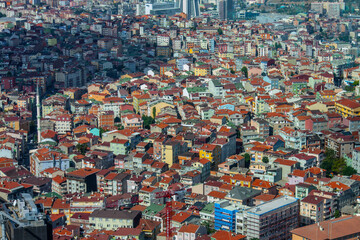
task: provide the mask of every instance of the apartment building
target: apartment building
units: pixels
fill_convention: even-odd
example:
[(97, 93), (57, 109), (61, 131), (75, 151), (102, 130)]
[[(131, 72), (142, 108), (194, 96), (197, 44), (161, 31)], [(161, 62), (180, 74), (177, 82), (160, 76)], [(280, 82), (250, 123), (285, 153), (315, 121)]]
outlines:
[(216, 202), (215, 205), (215, 213), (214, 211), (215, 217), (215, 224), (214, 226), (215, 230), (225, 230), (233, 232), (235, 232), (236, 224), (236, 214), (238, 211), (236, 207), (231, 204), (230, 204), (229, 200), (221, 200), (223, 201)]
[(350, 165), (349, 162), (347, 164), (354, 168), (357, 172), (360, 172), (360, 147), (358, 147), (354, 149), (352, 153), (352, 159)]
[(279, 130), (279, 134), (285, 141), (285, 147), (289, 148), (298, 149), (302, 149), (306, 147), (306, 144), (307, 134), (305, 131), (297, 130), (294, 129), (289, 127), (285, 127)]
[(344, 118), (360, 116), (360, 103), (354, 100), (348, 99), (343, 99), (335, 102), (335, 106), (336, 112), (341, 114)]
[(162, 156), (161, 154), (162, 160), (163, 161), (170, 165), (171, 167), (173, 164), (178, 162), (178, 157), (179, 155), (187, 150), (187, 143), (185, 142), (174, 140), (167, 140), (163, 145), (161, 151), (162, 149)]
[(64, 133), (69, 132), (72, 130), (73, 124), (71, 115), (65, 114), (64, 114), (56, 117), (55, 122), (55, 132), (57, 132), (59, 134), (66, 134)]
[(114, 112), (112, 111), (99, 111), (98, 116), (98, 122), (99, 120), (98, 126), (101, 127), (106, 127), (114, 126), (114, 117), (115, 119)]
[(128, 211), (122, 210), (124, 211), (109, 209), (99, 209), (91, 213), (89, 218), (90, 228), (92, 229), (96, 229), (115, 230), (119, 228), (135, 228), (139, 224), (141, 216), (141, 211)]
[(299, 204), (298, 199), (293, 197), (283, 196), (270, 201), (264, 203), (252, 208), (246, 211), (246, 236), (250, 239), (255, 238), (264, 240), (273, 239), (289, 239), (291, 236), (290, 231), (298, 227), (299, 221)]
[(125, 193), (127, 192), (127, 185), (126, 183), (129, 178), (130, 180), (130, 175), (125, 173), (117, 173), (113, 172), (115, 173), (109, 173), (104, 179), (105, 184), (104, 189), (104, 193), (108, 195), (115, 195)]
[(193, 224), (184, 224), (177, 232), (177, 239), (180, 240), (194, 240), (199, 236), (207, 234), (207, 231), (205, 226), (201, 226)]
[(67, 174), (67, 192), (70, 193), (88, 192), (97, 191), (96, 173), (100, 171), (99, 169), (89, 168), (84, 168), (73, 171)]
[(315, 190), (313, 190), (308, 196), (301, 200), (300, 205), (300, 225), (304, 226), (305, 225), (313, 224), (319, 222), (327, 220), (333, 217), (336, 209), (337, 209), (337, 199), (336, 194)]
[(162, 199), (157, 199), (156, 197), (156, 193), (163, 191), (159, 188), (157, 188), (149, 186), (145, 186), (141, 188), (139, 192), (139, 198), (141, 202), (141, 205), (148, 206), (155, 203), (160, 204)]
[(353, 152), (354, 146), (354, 139), (352, 135), (345, 135), (341, 133), (334, 133), (325, 136), (325, 148), (333, 149), (335, 152), (337, 157), (343, 157), (343, 156)]
[(51, 151), (50, 149), (46, 148), (40, 148), (42, 149), (37, 149), (30, 157), (30, 172), (36, 176), (40, 176), (40, 173), (46, 169), (54, 167), (58, 167), (62, 170), (65, 170), (69, 168), (70, 160), (68, 156), (62, 153), (55, 151)]
[(251, 120), (251, 126), (254, 126), (256, 129), (257, 133), (258, 133), (260, 138), (267, 138), (269, 135), (270, 126), (268, 121), (264, 120), (265, 119), (256, 118)]

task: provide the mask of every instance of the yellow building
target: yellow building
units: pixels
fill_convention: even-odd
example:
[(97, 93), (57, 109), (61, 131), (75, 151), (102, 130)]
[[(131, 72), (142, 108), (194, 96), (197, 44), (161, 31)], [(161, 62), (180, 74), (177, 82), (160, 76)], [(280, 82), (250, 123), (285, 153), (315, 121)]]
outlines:
[(200, 65), (202, 66), (198, 66), (194, 68), (195, 76), (204, 76), (209, 75), (211, 71), (209, 66), (207, 65)]
[(10, 116), (12, 117), (4, 117), (5, 124), (6, 126), (15, 130), (20, 130), (20, 121), (19, 117), (15, 116)]
[(153, 116), (153, 108), (157, 109), (156, 110), (156, 117), (161, 111), (161, 110), (167, 107), (175, 108), (176, 107), (172, 104), (165, 101), (160, 101), (158, 102), (159, 101), (149, 104), (148, 112), (148, 116), (154, 117)]
[(134, 110), (137, 112), (135, 113), (139, 113), (139, 105), (144, 102), (147, 101), (149, 101), (151, 98), (149, 94), (143, 94), (139, 95), (134, 95), (133, 98), (133, 104)]
[(55, 46), (57, 43), (57, 39), (55, 38), (50, 38), (48, 39), (47, 39), (49, 47), (50, 46)]
[(324, 90), (320, 92), (319, 93), (321, 98), (326, 101), (336, 101), (336, 92), (332, 90)]
[(327, 105), (320, 102), (313, 102), (306, 105), (306, 109), (308, 109), (312, 111), (318, 110), (319, 111), (323, 112), (327, 112), (329, 111)]
[(261, 162), (256, 162), (258, 163), (251, 163), (250, 167), (249, 165), (249, 170), (253, 172), (266, 172), (269, 167), (270, 166)]
[(259, 146), (255, 146), (250, 150), (252, 157), (251, 162), (259, 163), (262, 162), (263, 156), (264, 158), (264, 153), (268, 151), (271, 147), (267, 145), (257, 145)]
[(354, 100), (347, 99), (343, 99), (335, 102), (335, 106), (336, 112), (341, 114), (344, 118), (351, 117), (360, 116), (360, 103)]
[(162, 146), (161, 153), (162, 161), (166, 163), (170, 166), (171, 166), (175, 163), (178, 163), (178, 155), (182, 153), (186, 150), (187, 146), (187, 144), (183, 142), (179, 141), (175, 141), (167, 140)]
[(28, 105), (28, 99), (24, 98), (19, 98), (17, 102), (18, 108), (25, 109), (27, 109)]
[(92, 99), (96, 101), (102, 102), (108, 95), (108, 93), (104, 92), (98, 93), (100, 92), (90, 92), (88, 95), (88, 99)]
[(67, 96), (71, 99), (75, 99), (75, 94), (77, 90), (77, 89), (70, 88), (63, 91), (65, 92), (63, 94)]
[(219, 164), (220, 160), (221, 153), (221, 149), (219, 145), (208, 144), (204, 144), (200, 149), (199, 154), (200, 159), (204, 158), (205, 159), (209, 160), (212, 164), (217, 166)]
[(67, 220), (68, 221), (69, 221), (71, 216), (72, 216), (70, 209), (70, 203), (68, 201), (61, 199), (56, 199), (53, 204), (53, 205), (51, 209), (51, 214), (64, 214)]

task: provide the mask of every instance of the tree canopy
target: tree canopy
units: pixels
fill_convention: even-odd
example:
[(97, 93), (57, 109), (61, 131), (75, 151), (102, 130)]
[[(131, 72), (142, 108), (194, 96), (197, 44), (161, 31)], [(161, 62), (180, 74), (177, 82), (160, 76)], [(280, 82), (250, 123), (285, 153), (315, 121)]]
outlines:
[(325, 154), (325, 158), (322, 162), (321, 164), (321, 168), (325, 169), (327, 171), (327, 175), (329, 176), (339, 174), (350, 176), (351, 175), (356, 174), (356, 170), (351, 167), (346, 165), (346, 162), (344, 158), (338, 158), (336, 155), (334, 150), (330, 149), (326, 149)]
[(155, 123), (154, 117), (153, 119), (151, 116), (147, 116), (143, 115), (142, 118), (144, 126), (144, 128), (149, 129), (150, 129), (150, 125)]
[(248, 77), (248, 70), (246, 66), (245, 66), (241, 68), (241, 72), (243, 72), (243, 73), (247, 79)]
[(246, 153), (243, 155), (245, 159), (245, 166), (247, 169), (250, 165), (251, 158), (250, 154)]

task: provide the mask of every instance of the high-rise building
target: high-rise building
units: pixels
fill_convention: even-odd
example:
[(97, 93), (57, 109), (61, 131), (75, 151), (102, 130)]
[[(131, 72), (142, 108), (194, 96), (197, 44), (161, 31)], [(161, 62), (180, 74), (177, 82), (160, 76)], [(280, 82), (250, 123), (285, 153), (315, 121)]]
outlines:
[(328, 18), (339, 18), (340, 16), (340, 3), (334, 2), (331, 2), (327, 3), (327, 14)]
[(234, 0), (227, 0), (227, 6), (226, 4), (227, 10), (227, 19), (229, 20), (233, 20), (235, 16)]
[(323, 8), (324, 10), (323, 5), (323, 3), (321, 2), (312, 2), (311, 5), (311, 10), (317, 13), (318, 13), (322, 14), (323, 12)]
[(200, 16), (199, 0), (178, 0), (178, 6), (180, 7), (181, 11), (187, 15), (187, 18), (197, 17)]
[(219, 0), (218, 3), (218, 10), (219, 18), (222, 20), (230, 20), (234, 19), (234, 5), (233, 0)]
[(218, 9), (219, 19), (224, 20), (228, 19), (227, 18), (227, 0), (219, 0), (218, 3)]

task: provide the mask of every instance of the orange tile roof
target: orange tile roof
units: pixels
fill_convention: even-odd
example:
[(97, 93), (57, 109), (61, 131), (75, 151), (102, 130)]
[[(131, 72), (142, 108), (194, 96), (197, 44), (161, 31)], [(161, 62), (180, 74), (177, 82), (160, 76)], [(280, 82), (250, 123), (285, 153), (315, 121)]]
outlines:
[(346, 185), (340, 182), (336, 181), (332, 182), (331, 182), (325, 185), (326, 186), (327, 186), (333, 189), (339, 189), (344, 191), (349, 189), (351, 188)]
[(326, 170), (324, 169), (322, 169), (318, 167), (313, 167), (306, 170), (306, 171), (311, 173), (315, 175), (317, 175), (321, 173), (326, 172)]
[(289, 160), (285, 159), (281, 159), (279, 158), (274, 161), (274, 162), (278, 163), (282, 165), (291, 166), (295, 165), (297, 162), (298, 161)]
[(54, 209), (70, 209), (70, 205), (69, 201), (60, 199), (56, 199), (52, 207)]
[(256, 179), (252, 184), (253, 187), (265, 188), (266, 189), (270, 188), (275, 186), (275, 184), (264, 180), (258, 179)]
[(306, 173), (306, 171), (304, 170), (295, 169), (291, 174), (291, 175), (301, 177), (305, 177)]
[(172, 221), (182, 223), (191, 216), (191, 214), (186, 212), (180, 212), (176, 214), (177, 215), (172, 216)]
[(239, 234), (236, 235), (230, 232), (224, 230), (220, 230), (216, 232), (210, 237), (213, 238), (216, 240), (236, 240), (245, 239), (246, 237), (246, 236)]
[(91, 168), (84, 168), (76, 170), (72, 172), (70, 172), (69, 171), (68, 176), (72, 176), (77, 177), (84, 178), (92, 174), (94, 174), (100, 171), (99, 169)]
[(223, 192), (215, 191), (213, 191), (209, 193), (208, 196), (216, 198), (223, 199), (226, 197), (227, 193)]
[(196, 233), (196, 232), (199, 228), (200, 226), (199, 225), (191, 224), (185, 224), (187, 225), (183, 225), (178, 231), (179, 232), (192, 233)]

